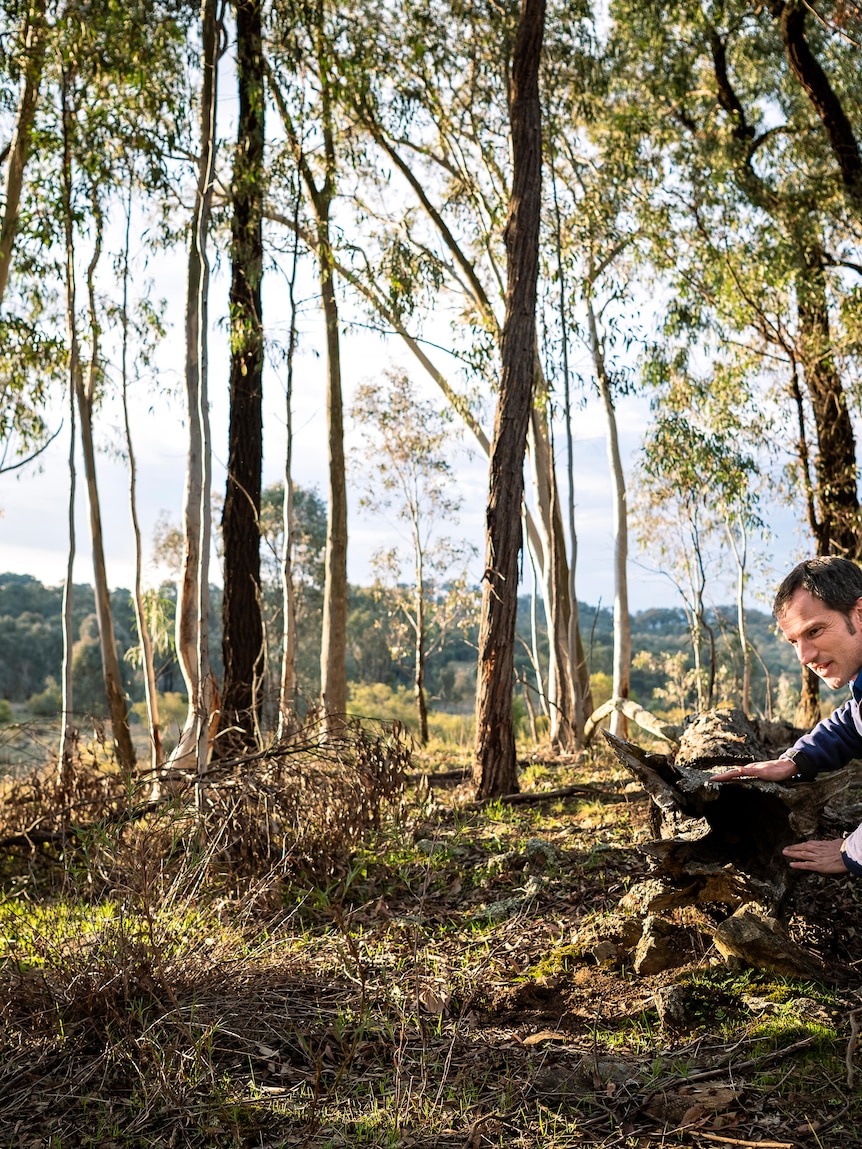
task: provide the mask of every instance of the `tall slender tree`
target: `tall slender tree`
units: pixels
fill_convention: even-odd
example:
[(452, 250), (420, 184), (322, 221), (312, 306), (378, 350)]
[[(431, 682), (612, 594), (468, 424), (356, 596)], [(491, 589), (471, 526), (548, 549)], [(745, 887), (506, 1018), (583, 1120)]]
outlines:
[(222, 721), (240, 732), (240, 741), (253, 745), (258, 731), (264, 653), (260, 577), (260, 510), (263, 439), (262, 402), (264, 351), (262, 308), (263, 251), (262, 214), (265, 184), (264, 161), (265, 100), (262, 30), (262, 6), (260, 0), (235, 0), (239, 109), (231, 195), (232, 201), (230, 319), (231, 334), (230, 409), (227, 485), (222, 521), (224, 560)]
[(323, 618), (320, 664), (321, 700), (327, 726), (336, 731), (343, 723), (347, 705), (347, 552), (348, 532), (341, 355), (332, 212), (337, 190), (339, 85), (338, 45), (345, 28), (330, 26), (335, 14), (326, 0), (317, 0), (306, 6), (281, 5), (272, 47), (274, 65), (282, 62), (302, 74), (311, 73), (318, 97), (314, 110), (315, 145), (307, 146), (303, 137), (304, 117), (311, 114), (300, 96), (299, 120), (289, 101), (282, 78), (273, 65), (268, 72), (272, 94), (284, 127), (293, 163), (297, 165), (311, 207), (313, 224), (309, 245), (316, 256), (325, 328), (327, 373), (326, 394), (328, 470), (327, 526)]
[(9, 278), (25, 169), (31, 146), (32, 128), (42, 82), (45, 60), (47, 35), (46, 16), (46, 0), (33, 0), (25, 9), (21, 38), (21, 68), (23, 79), (18, 103), (13, 136), (8, 155), (2, 213), (0, 217), (0, 307), (3, 302)]
[(539, 74), (545, 19), (545, 0), (522, 0), (512, 60), (510, 108), (512, 151), (512, 188), (506, 227), (507, 271), (506, 311), (501, 344), (502, 367), (491, 456), (482, 611), (479, 641), (475, 754), (473, 776), (478, 794), (485, 798), (518, 789), (512, 704), (515, 627), (517, 608), (524, 461), (535, 374), (536, 346), (536, 312), (541, 206), (542, 149)]
[(218, 17), (218, 0), (201, 0), (201, 85), (199, 109), (199, 137), (195, 202), (189, 237), (185, 331), (185, 379), (188, 443), (183, 518), (183, 558), (176, 617), (176, 652), (189, 700), (187, 719), (170, 762), (193, 767), (204, 774), (218, 705), (216, 686), (210, 663), (209, 648), (210, 597), (209, 584), (211, 458), (208, 391), (208, 310), (210, 273), (207, 242), (213, 195), (216, 152), (219, 38), (222, 27)]

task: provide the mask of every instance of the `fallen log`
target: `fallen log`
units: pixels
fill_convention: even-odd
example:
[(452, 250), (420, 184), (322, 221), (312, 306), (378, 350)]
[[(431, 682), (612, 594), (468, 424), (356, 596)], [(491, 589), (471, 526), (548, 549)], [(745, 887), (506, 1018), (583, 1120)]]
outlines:
[(681, 728), (664, 722), (632, 700), (625, 698), (612, 698), (595, 710), (586, 722), (584, 732), (584, 745), (588, 746), (601, 722), (616, 711), (622, 713), (643, 729), (674, 746), (678, 744)]
[(781, 849), (799, 839), (815, 836), (824, 806), (859, 776), (854, 765), (807, 782), (774, 783), (747, 778), (716, 784), (711, 776), (734, 766), (774, 758), (793, 738), (786, 739), (780, 747), (764, 744), (762, 733), (738, 710), (709, 711), (684, 730), (675, 755), (654, 754), (604, 732), (617, 758), (651, 796), (654, 839), (640, 846), (653, 865), (649, 879), (631, 888), (623, 900), (623, 908), (646, 916), (685, 906), (706, 905), (740, 915), (715, 929), (714, 940), (722, 953), (739, 957), (753, 965), (813, 976), (819, 962), (789, 942), (780, 925), (782, 903), (799, 873), (789, 867)]

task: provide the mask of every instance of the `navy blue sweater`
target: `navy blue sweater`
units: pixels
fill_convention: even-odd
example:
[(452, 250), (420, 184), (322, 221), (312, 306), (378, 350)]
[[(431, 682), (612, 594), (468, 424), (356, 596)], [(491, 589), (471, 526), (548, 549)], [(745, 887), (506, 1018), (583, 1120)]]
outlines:
[[(782, 756), (793, 760), (801, 777), (810, 781), (821, 772), (840, 769), (856, 758), (862, 759), (862, 716), (859, 711), (862, 700), (862, 670), (851, 685), (851, 697), (828, 717), (820, 721), (808, 734), (804, 735)], [(855, 875), (862, 875), (862, 826), (847, 839), (842, 856), (846, 868)]]

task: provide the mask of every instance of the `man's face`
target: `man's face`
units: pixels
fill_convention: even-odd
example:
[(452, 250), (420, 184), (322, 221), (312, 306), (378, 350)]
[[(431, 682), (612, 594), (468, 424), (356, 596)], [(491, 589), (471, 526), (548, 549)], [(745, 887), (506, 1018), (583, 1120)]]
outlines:
[(848, 614), (830, 608), (803, 588), (799, 588), (793, 594), (785, 610), (776, 620), (785, 638), (793, 645), (798, 659), (834, 689), (844, 685), (854, 679), (862, 667), (862, 597)]

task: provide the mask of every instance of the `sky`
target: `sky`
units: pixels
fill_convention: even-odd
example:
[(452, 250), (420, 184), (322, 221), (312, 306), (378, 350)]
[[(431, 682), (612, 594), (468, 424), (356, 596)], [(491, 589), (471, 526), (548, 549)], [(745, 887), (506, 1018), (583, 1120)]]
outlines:
[[(138, 508), (146, 556), (151, 556), (154, 527), (161, 514), (178, 523), (182, 512), (186, 447), (181, 369), (183, 358), (184, 260), (177, 258), (169, 269), (168, 334), (151, 371), (130, 387), (132, 433), (138, 473)], [(57, 404), (49, 411), (49, 427), (64, 426), (40, 460), (19, 471), (0, 475), (0, 570), (30, 574), (47, 584), (58, 584), (65, 576), (68, 541), (68, 414)], [(578, 594), (585, 601), (610, 603), (613, 549), (611, 500), (602, 411), (595, 401), (574, 414), (576, 512), (579, 543)], [(304, 312), (302, 341), (294, 370), (294, 480), (326, 494), (325, 358), (317, 352), (323, 344), (321, 314), (315, 309)], [(128, 468), (118, 449), (122, 446), (122, 409), (116, 398), (108, 397), (97, 414), (98, 475), (109, 582), (129, 588), (134, 581), (134, 547), (129, 508)], [(384, 337), (358, 327), (343, 335), (346, 406), (355, 387), (391, 366), (405, 368), (423, 395), (442, 406), (440, 393), (412, 363), (396, 335)], [(210, 382), (215, 492), (224, 491), (228, 422), (228, 351), (224, 326), (228, 283), (219, 270), (213, 277)], [(349, 577), (355, 583), (369, 583), (372, 551), (392, 539), (395, 523), (359, 510), (358, 495), (365, 458), (361, 433), (348, 418), (352, 498), (349, 515)], [(458, 524), (447, 525), (448, 532), (474, 544), (482, 556), (487, 463), (455, 424), (452, 460), (463, 502)], [(285, 368), (269, 361), (264, 379), (264, 484), (282, 480), (285, 443)], [(92, 581), (86, 496), (80, 456), (78, 469), (76, 581)], [(619, 410), (624, 456), (632, 464), (648, 414), (645, 400), (626, 401)], [(666, 579), (641, 570), (632, 589), (635, 609), (673, 601)], [(276, 290), (264, 305), (274, 339), (283, 340), (287, 313)], [(150, 564), (144, 578), (155, 583), (168, 572)], [(442, 370), (453, 369), (444, 352), (431, 352)], [(473, 565), (478, 580), (481, 559)]]
[[(154, 527), (161, 516), (179, 525), (182, 510), (186, 448), (183, 383), (186, 256), (182, 248), (153, 255), (144, 244), (148, 220), (136, 219), (138, 246), (132, 253), (132, 286), (134, 295), (152, 294), (165, 299), (167, 333), (153, 361), (130, 386), (130, 409), (138, 476), (137, 498), (146, 562), (144, 583), (155, 586), (169, 573), (152, 562)], [(60, 397), (48, 414), (48, 426), (61, 432), (35, 464), (0, 476), (0, 572), (25, 573), (54, 586), (65, 578), (68, 548), (68, 414)], [(578, 539), (577, 592), (582, 602), (613, 605), (613, 547), (612, 500), (602, 407), (596, 397), (587, 396), (573, 413), (575, 502)], [(327, 493), (324, 331), (312, 268), (301, 262), (297, 296), (303, 300), (293, 400), (293, 475), (296, 483)], [(108, 577), (113, 588), (134, 585), (134, 550), (116, 369), (114, 365), (96, 423), (97, 461)], [(271, 349), (264, 379), (264, 485), (283, 479), (285, 445), (285, 370), (275, 349), (287, 343), (289, 309), (284, 274), (268, 270), (264, 283), (264, 324)], [(342, 297), (346, 329), (341, 340), (346, 408), (357, 385), (392, 367), (406, 369), (422, 394), (442, 406), (441, 395), (396, 336), (373, 333)], [(214, 492), (224, 493), (228, 424), (227, 267), (216, 263), (211, 286), (210, 381)], [(347, 419), (347, 444), (350, 454), (349, 577), (357, 585), (371, 582), (371, 554), (382, 545), (392, 545), (396, 523), (362, 512), (358, 504), (364, 469), (372, 465), (360, 433)], [(488, 484), (487, 462), (463, 435), (461, 445), (452, 444), (452, 462), (463, 503), (458, 523), (447, 524), (447, 533), (473, 544), (478, 555), (472, 570), (478, 583), (484, 548), (484, 509)], [(785, 567), (801, 556), (804, 545), (789, 511), (776, 506), (767, 511), (773, 535), (764, 569), (755, 583), (763, 605)], [(633, 610), (680, 605), (678, 591), (631, 539), (628, 599)], [(649, 418), (648, 399), (631, 394), (618, 402), (617, 415), (622, 454), (629, 485)], [(78, 490), (75, 512), (77, 543), (75, 581), (93, 581), (83, 469), (78, 449)], [(440, 314), (428, 323), (426, 351), (442, 372), (456, 379), (460, 365), (446, 352), (449, 317), (441, 300)], [(122, 291), (106, 256), (102, 265), (101, 293), (118, 303)], [(721, 578), (709, 588), (712, 603), (730, 602), (734, 592)], [(572, 347), (572, 372), (590, 375), (586, 350)], [(104, 335), (109, 360), (117, 362), (116, 332)], [(493, 397), (489, 397), (484, 423), (490, 435)], [(233, 96), (219, 103), (229, 121)], [(106, 246), (120, 247), (117, 224)], [(567, 489), (563, 466), (557, 467), (561, 492)], [(555, 426), (555, 441), (564, 444), (563, 427)], [(218, 580), (218, 564), (212, 563), (212, 578)]]
[[(160, 515), (179, 524), (182, 508), (186, 446), (181, 370), (183, 359), (184, 259), (177, 256), (168, 268), (168, 331), (153, 368), (131, 387), (131, 419), (138, 474), (138, 509), (147, 564), (145, 582), (155, 584), (169, 572), (151, 563), (153, 532)], [(53, 430), (63, 421), (61, 433), (37, 462), (20, 471), (0, 475), (0, 571), (30, 574), (47, 584), (59, 584), (65, 576), (68, 539), (68, 415), (54, 407), (48, 421)], [(613, 540), (611, 489), (607, 462), (604, 417), (599, 401), (591, 398), (573, 414), (577, 538), (578, 542), (577, 593), (582, 602), (612, 606)], [(303, 311), (301, 344), (294, 370), (294, 480), (326, 494), (325, 358), (317, 351), (323, 346), (322, 315), (311, 305)], [(98, 473), (109, 583), (114, 587), (134, 585), (134, 547), (129, 508), (128, 467), (118, 451), (122, 437), (122, 410), (116, 399), (108, 397), (97, 415)], [(362, 511), (357, 504), (363, 468), (371, 465), (359, 431), (348, 418), (347, 436), (350, 459), (349, 576), (354, 584), (371, 582), (370, 556), (378, 546), (390, 544), (398, 524)], [(397, 336), (383, 336), (355, 327), (343, 336), (346, 408), (357, 383), (378, 377), (389, 365), (406, 369), (424, 396), (442, 405), (440, 393), (414, 365)], [(224, 323), (228, 284), (224, 273), (216, 269), (212, 284), (210, 382), (215, 492), (224, 492), (228, 421), (228, 351)], [(487, 461), (462, 438), (452, 446), (452, 461), (463, 502), (458, 524), (447, 524), (447, 532), (475, 545), (479, 555), (472, 568), (478, 582), (483, 551), (484, 505), (488, 485)], [(285, 370), (280, 364), (268, 362), (264, 381), (264, 485), (283, 478), (285, 440)], [(633, 539), (629, 578), (631, 609), (680, 605), (679, 595), (668, 578), (654, 569), (655, 560), (638, 551)], [(618, 417), (623, 457), (629, 480), (649, 417), (648, 400), (631, 395), (619, 402)], [(86, 497), (79, 457), (75, 581), (93, 582)], [(287, 308), (275, 281), (265, 304), (265, 321), (274, 340), (286, 340)], [(775, 511), (772, 528), (779, 530), (772, 548), (778, 563), (800, 546), (789, 515)], [(715, 602), (731, 601), (729, 586), (713, 587)], [(442, 370), (453, 369), (443, 351), (430, 352)], [(563, 444), (563, 431), (557, 426), (556, 442)], [(159, 276), (160, 291), (166, 282), (164, 271)]]

